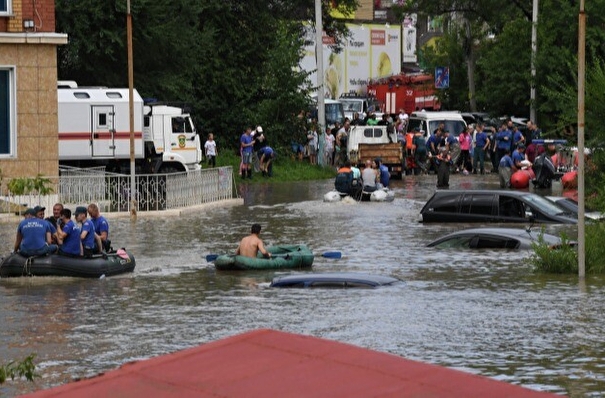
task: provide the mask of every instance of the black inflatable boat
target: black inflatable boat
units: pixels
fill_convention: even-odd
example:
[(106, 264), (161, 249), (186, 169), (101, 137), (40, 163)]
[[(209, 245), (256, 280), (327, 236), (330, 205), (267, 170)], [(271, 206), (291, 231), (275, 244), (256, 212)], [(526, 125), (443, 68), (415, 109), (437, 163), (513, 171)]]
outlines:
[(19, 254), (14, 253), (3, 259), (0, 265), (0, 277), (43, 276), (54, 276), (73, 277), (96, 278), (103, 276), (111, 276), (134, 271), (136, 265), (134, 256), (123, 249), (121, 249), (116, 252), (100, 255), (95, 255), (91, 258), (79, 257), (74, 257), (56, 254), (34, 257), (25, 257)]

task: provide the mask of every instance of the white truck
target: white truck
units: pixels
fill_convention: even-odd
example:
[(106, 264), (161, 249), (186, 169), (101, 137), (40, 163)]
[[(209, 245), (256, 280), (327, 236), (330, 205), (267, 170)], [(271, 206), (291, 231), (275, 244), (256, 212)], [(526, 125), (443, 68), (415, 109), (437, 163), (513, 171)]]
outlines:
[(390, 175), (394, 177), (401, 178), (404, 172), (403, 163), (403, 145), (397, 141), (397, 134), (386, 126), (377, 126), (353, 126), (348, 134), (347, 148), (351, 162), (360, 166), (367, 160), (373, 160), (376, 158), (380, 158), (382, 162), (389, 170)]
[[(90, 87), (78, 87), (73, 83), (58, 83), (58, 137), (60, 165), (80, 167), (105, 166), (107, 171), (127, 173), (130, 169), (130, 129), (129, 90), (122, 88)], [(176, 172), (198, 170), (202, 159), (201, 143), (190, 116), (182, 108), (158, 103), (146, 104), (136, 90), (134, 90), (134, 152), (136, 172), (144, 174)]]
[(344, 111), (345, 117), (349, 118), (349, 120), (353, 120), (354, 113), (357, 112), (362, 120), (367, 116), (368, 112), (373, 112), (379, 120), (382, 118), (383, 113), (379, 102), (374, 97), (368, 97), (358, 96), (354, 94), (342, 94), (338, 101), (342, 103)]

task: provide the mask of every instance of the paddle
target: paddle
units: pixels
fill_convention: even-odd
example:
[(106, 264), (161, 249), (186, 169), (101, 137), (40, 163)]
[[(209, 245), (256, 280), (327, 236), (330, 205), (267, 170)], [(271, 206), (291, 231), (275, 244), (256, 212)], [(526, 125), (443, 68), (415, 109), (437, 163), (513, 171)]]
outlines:
[(338, 251), (334, 251), (332, 252), (326, 252), (322, 253), (322, 257), (329, 258), (339, 259), (342, 258), (342, 253)]
[[(329, 258), (338, 259), (342, 258), (342, 253), (338, 251), (329, 251), (321, 254), (322, 257)], [(216, 260), (219, 255), (217, 254), (210, 254), (206, 255), (206, 261), (208, 262), (212, 262)], [(274, 257), (276, 256), (275, 254)]]
[(206, 261), (208, 262), (212, 262), (216, 260), (219, 255), (217, 254), (210, 254), (206, 255)]

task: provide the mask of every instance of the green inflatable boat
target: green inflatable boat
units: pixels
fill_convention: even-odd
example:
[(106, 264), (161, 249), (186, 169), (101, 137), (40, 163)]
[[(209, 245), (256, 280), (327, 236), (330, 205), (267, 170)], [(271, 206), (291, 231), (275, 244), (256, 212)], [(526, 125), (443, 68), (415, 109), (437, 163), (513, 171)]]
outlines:
[(308, 268), (312, 266), (314, 256), (311, 250), (305, 245), (282, 245), (267, 247), (267, 251), (271, 253), (272, 258), (266, 258), (259, 252), (257, 258), (253, 258), (237, 255), (224, 255), (218, 256), (214, 262), (216, 269), (221, 270), (253, 270), (276, 269), (289, 269)]

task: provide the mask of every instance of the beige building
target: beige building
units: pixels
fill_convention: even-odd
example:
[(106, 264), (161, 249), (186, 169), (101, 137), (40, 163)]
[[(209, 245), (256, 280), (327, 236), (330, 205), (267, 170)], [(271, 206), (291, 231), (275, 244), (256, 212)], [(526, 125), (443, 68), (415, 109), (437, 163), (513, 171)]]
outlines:
[(67, 44), (68, 39), (66, 34), (55, 33), (55, 7), (54, 0), (0, 0), (0, 171), (6, 185), (6, 178), (18, 177), (58, 176), (57, 63), (57, 46)]

